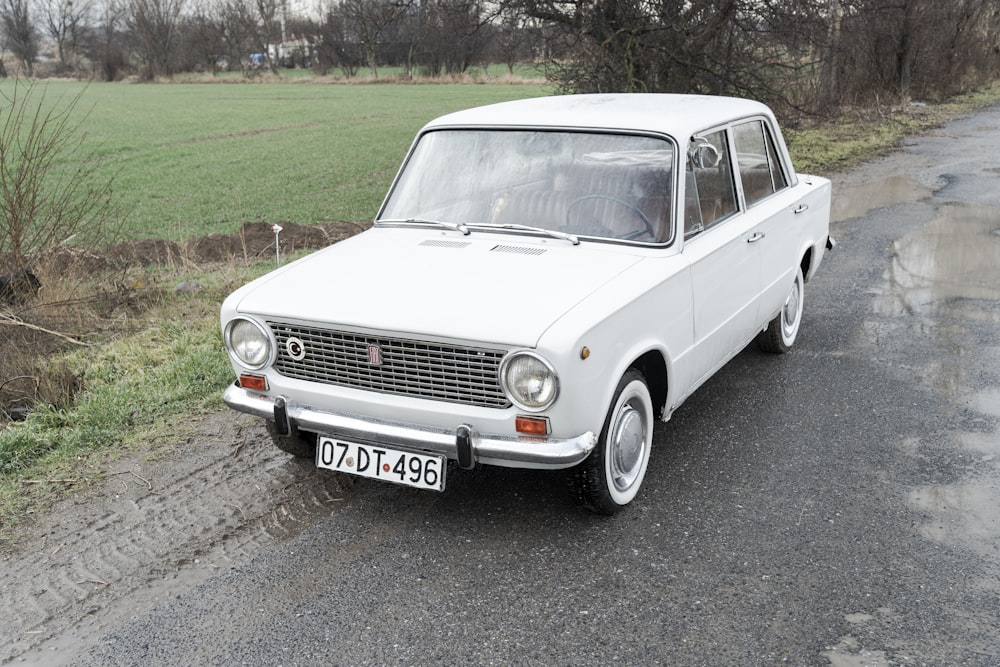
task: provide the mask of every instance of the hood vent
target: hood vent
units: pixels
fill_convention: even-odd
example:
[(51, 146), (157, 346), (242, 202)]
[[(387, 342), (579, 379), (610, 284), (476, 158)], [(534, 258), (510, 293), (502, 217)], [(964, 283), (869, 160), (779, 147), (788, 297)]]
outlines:
[(492, 252), (500, 252), (527, 255), (540, 255), (545, 253), (548, 250), (544, 248), (506, 245), (498, 245), (491, 249)]
[(471, 242), (442, 240), (424, 240), (418, 245), (433, 247), (459, 249), (464, 248), (469, 246)]

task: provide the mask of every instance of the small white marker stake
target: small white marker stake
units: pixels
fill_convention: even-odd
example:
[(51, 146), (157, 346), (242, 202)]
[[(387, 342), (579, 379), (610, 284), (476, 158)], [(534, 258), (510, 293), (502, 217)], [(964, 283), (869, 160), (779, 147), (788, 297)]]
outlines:
[(272, 230), (275, 236), (275, 246), (276, 262), (276, 266), (280, 266), (279, 233), (283, 230), (282, 226), (276, 224), (272, 226)]

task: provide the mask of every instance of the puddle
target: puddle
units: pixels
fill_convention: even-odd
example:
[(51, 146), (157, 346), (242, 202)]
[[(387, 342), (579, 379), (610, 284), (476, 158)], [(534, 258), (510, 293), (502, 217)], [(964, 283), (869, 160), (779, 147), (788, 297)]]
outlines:
[(1000, 219), (1000, 207), (947, 205), (939, 207), (936, 217), (917, 231), (894, 242), (888, 272), (888, 288), (875, 302), (876, 313), (887, 315), (912, 315), (933, 316), (935, 311), (942, 308), (962, 311), (962, 319), (992, 322), (1000, 322), (1000, 313), (996, 307), (978, 307), (976, 301), (1000, 302), (1000, 236), (996, 232)]
[(917, 337), (932, 341), (939, 353), (912, 369), (949, 402), (993, 418), (1000, 418), (1000, 391), (995, 387), (1000, 380), (1000, 347), (984, 343), (977, 331), (990, 331), (1000, 320), (1000, 236), (993, 232), (1000, 223), (1000, 208), (946, 204), (938, 207), (936, 216), (919, 229), (893, 242), (884, 288), (874, 293), (873, 310), (883, 317), (865, 323), (876, 343), (882, 347)]
[(972, 433), (962, 434), (959, 439), (959, 442), (964, 449), (982, 454), (981, 462), (1000, 460), (1000, 432), (994, 433)]
[(857, 638), (849, 635), (840, 638), (837, 644), (820, 654), (827, 659), (832, 667), (888, 667), (892, 664), (885, 651), (865, 649)]
[[(994, 388), (974, 394), (974, 406), (977, 411), (1000, 418), (1000, 389)], [(1000, 368), (996, 366), (993, 368)]]
[(891, 176), (881, 180), (868, 182), (855, 185), (838, 187), (833, 197), (831, 208), (831, 222), (835, 223), (865, 215), (874, 210), (898, 204), (916, 202), (932, 195), (932, 190), (914, 185), (902, 176)]
[(999, 551), (1000, 519), (996, 510), (1000, 487), (993, 475), (985, 474), (979, 478), (953, 485), (933, 485), (920, 488), (911, 493), (910, 500), (916, 507), (927, 513), (930, 518), (918, 527), (920, 532), (927, 540), (942, 544), (960, 544), (991, 561), (996, 560)]
[[(927, 386), (932, 388), (964, 424), (963, 429), (947, 434), (947, 445), (969, 453), (967, 474), (957, 483), (928, 485), (912, 490), (908, 501), (926, 516), (918, 530), (925, 539), (941, 544), (959, 545), (982, 557), (986, 563), (996, 564), (1000, 548), (1000, 432), (1000, 354), (996, 325), (1000, 316), (1000, 207), (949, 203), (937, 205), (935, 218), (893, 243), (883, 288), (873, 293), (873, 310), (877, 316), (865, 326), (882, 353), (894, 355)], [(922, 356), (912, 354), (914, 340), (930, 346), (936, 352)], [(920, 442), (903, 443), (904, 450), (920, 450)]]

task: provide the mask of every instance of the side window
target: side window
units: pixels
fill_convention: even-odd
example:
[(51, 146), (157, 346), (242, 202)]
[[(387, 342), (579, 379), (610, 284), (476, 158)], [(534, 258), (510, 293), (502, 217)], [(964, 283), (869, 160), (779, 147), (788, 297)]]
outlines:
[(747, 206), (751, 205), (778, 190), (787, 186), (787, 179), (777, 158), (777, 153), (774, 142), (764, 122), (759, 119), (734, 126), (734, 138), (740, 175)]
[(726, 131), (719, 131), (692, 138), (688, 152), (685, 194), (685, 237), (688, 238), (712, 226), (736, 212), (737, 208), (735, 189), (730, 163)]

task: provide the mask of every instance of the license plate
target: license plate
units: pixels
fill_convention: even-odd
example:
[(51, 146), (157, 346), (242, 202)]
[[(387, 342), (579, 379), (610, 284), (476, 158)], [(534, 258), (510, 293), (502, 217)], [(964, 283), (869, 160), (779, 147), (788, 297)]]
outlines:
[(428, 455), (396, 450), (388, 447), (376, 446), (320, 437), (317, 446), (316, 463), (318, 467), (423, 489), (443, 491), (445, 481), (446, 457), (438, 455)]

